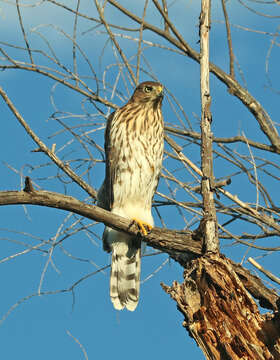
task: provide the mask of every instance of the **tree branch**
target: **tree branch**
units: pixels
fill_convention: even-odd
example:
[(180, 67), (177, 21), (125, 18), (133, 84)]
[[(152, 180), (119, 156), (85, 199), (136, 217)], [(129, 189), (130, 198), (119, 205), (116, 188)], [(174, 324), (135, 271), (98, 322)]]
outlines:
[(33, 131), (26, 122), (8, 96), (0, 85), (0, 94), (14, 115), (20, 123), (24, 128), (28, 134), (36, 143), (45, 154), (65, 173), (91, 196), (96, 199), (96, 191), (90, 186), (71, 169), (70, 166), (61, 161), (40, 139)]
[[(131, 235), (139, 236), (139, 229), (135, 223), (129, 220), (114, 214), (97, 206), (87, 204), (80, 201), (73, 197), (64, 195), (58, 193), (46, 191), (5, 191), (0, 193), (0, 205), (14, 205), (27, 204), (44, 206), (69, 211), (95, 221), (101, 222), (117, 230), (125, 232)], [(182, 231), (154, 228), (143, 240), (147, 242), (150, 246), (163, 251), (189, 252), (190, 254), (197, 255), (201, 255), (201, 242), (193, 239), (193, 232), (189, 231)]]
[[(211, 63), (209, 64), (210, 71), (229, 88), (229, 92), (238, 98), (247, 108), (253, 115), (258, 122), (261, 129), (267, 137), (275, 149), (275, 152), (280, 154), (280, 137), (271, 119), (265, 110), (257, 100), (233, 78), (222, 70), (217, 66)], [(143, 22), (143, 20), (131, 12), (114, 0), (109, 0), (107, 1), (130, 18), (139, 24), (143, 24), (144, 28), (149, 30), (159, 35), (184, 52), (188, 56), (200, 64), (200, 54), (190, 47), (174, 27), (171, 21), (159, 6), (159, 10), (164, 20), (170, 27), (176, 38), (169, 33), (147, 22)], [(156, 0), (153, 4), (157, 4)]]
[(225, 20), (227, 35), (228, 47), (229, 51), (230, 67), (230, 74), (233, 78), (235, 77), (234, 66), (234, 56), (232, 44), (232, 40), (230, 27), (228, 15), (226, 8), (226, 5), (225, 0), (221, 0), (222, 2), (222, 6)]
[[(27, 182), (26, 191), (4, 191), (0, 192), (0, 206), (9, 205), (17, 205), (26, 204), (44, 206), (72, 212), (92, 220), (102, 223), (119, 231), (125, 232), (131, 235), (139, 236), (139, 230), (136, 224), (127, 219), (121, 217), (96, 206), (84, 203), (73, 197), (47, 191), (34, 191), (29, 179)], [(202, 255), (202, 242), (199, 238), (199, 231), (186, 231), (162, 229), (154, 227), (148, 235), (141, 239), (152, 247), (168, 253), (175, 261), (179, 262), (182, 266), (186, 266), (187, 262), (192, 258)], [(255, 298), (259, 299), (262, 306), (271, 309), (277, 309), (276, 302), (278, 298), (277, 294), (263, 285), (260, 279), (254, 276), (240, 265), (231, 261), (234, 269), (244, 284), (247, 289)]]
[[(261, 143), (248, 139), (245, 136), (239, 135), (235, 136), (229, 137), (226, 138), (218, 137), (213, 137), (213, 142), (220, 143), (232, 143), (241, 142), (245, 144), (247, 144), (258, 149), (267, 151), (272, 152), (274, 153), (276, 149), (272, 146)], [(171, 126), (165, 126), (165, 131), (176, 135), (181, 135), (192, 138), (193, 139), (201, 140), (201, 134), (197, 132), (185, 129), (184, 130), (170, 127)]]
[(211, 0), (202, 0), (201, 3), (200, 26), (200, 80), (201, 102), (201, 168), (202, 172), (201, 189), (203, 200), (203, 204), (204, 216), (201, 225), (203, 228), (202, 232), (204, 236), (204, 245), (206, 253), (209, 252), (219, 252), (219, 244), (217, 226), (217, 221), (214, 197), (213, 154), (212, 141), (211, 122), (212, 122), (210, 89), (209, 78), (209, 42), (211, 7)]

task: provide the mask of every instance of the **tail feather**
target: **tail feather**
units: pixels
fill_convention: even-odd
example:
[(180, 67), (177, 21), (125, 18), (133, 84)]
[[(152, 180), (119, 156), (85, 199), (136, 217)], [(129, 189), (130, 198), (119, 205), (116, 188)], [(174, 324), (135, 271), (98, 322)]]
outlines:
[(137, 306), (139, 300), (140, 284), (141, 260), (141, 243), (139, 239), (130, 237), (123, 237), (122, 233), (122, 238), (111, 243), (112, 255), (110, 285), (110, 296), (114, 307), (118, 310), (125, 308), (130, 311), (134, 311)]

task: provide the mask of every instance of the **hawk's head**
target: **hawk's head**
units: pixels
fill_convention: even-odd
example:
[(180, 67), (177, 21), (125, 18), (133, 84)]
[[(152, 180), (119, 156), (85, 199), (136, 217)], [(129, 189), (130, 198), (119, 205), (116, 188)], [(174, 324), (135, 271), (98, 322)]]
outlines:
[(163, 89), (164, 89), (163, 85), (157, 82), (147, 81), (138, 85), (135, 90), (131, 98), (131, 102), (132, 101), (140, 103), (146, 103), (161, 104), (163, 97)]

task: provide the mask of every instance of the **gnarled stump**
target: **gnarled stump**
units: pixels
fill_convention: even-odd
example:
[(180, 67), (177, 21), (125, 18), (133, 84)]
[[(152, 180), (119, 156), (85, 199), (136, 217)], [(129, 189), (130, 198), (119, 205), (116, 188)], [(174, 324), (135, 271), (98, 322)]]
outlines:
[(187, 266), (184, 272), (184, 281), (181, 285), (175, 281), (171, 287), (162, 284), (165, 291), (177, 302), (178, 308), (185, 318), (183, 325), (194, 339), (203, 351), (207, 359), (219, 359), (223, 360), (232, 359), (236, 360), (243, 359), (249, 360), (280, 359), (280, 321), (278, 313), (261, 315), (257, 305), (232, 268), (231, 262), (221, 255), (210, 255), (193, 260)]

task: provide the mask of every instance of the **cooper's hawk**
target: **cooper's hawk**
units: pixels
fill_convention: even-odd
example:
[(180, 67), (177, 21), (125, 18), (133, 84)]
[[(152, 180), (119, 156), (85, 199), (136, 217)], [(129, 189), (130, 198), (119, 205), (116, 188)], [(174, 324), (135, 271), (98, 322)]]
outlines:
[[(163, 151), (163, 119), (161, 109), (163, 94), (163, 87), (160, 83), (147, 81), (138, 85), (128, 103), (111, 114), (108, 120), (105, 135), (106, 171), (105, 179), (98, 193), (98, 205), (114, 213), (137, 222), (141, 232), (145, 235), (147, 229), (151, 229), (154, 223), (151, 211), (152, 201), (158, 182), (162, 165)], [(138, 303), (139, 297), (141, 258), (141, 242), (139, 238), (122, 233), (106, 227), (103, 236), (103, 247), (105, 251), (112, 252), (112, 258), (110, 284), (110, 297), (115, 308), (120, 310), (126, 307), (129, 311), (134, 311)]]

